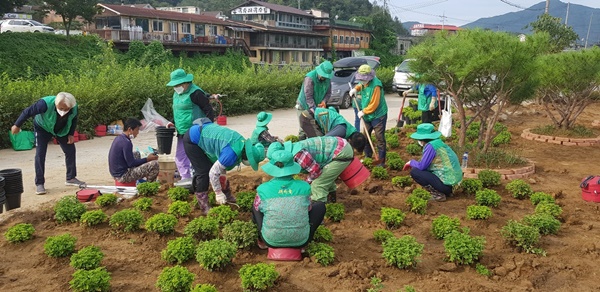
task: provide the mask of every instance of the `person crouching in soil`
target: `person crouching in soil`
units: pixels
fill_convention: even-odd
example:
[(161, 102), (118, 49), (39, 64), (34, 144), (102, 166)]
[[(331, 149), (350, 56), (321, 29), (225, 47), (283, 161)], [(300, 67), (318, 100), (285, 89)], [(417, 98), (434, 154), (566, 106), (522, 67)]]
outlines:
[(267, 149), (270, 145), (270, 144), (274, 142), (281, 141), (278, 137), (271, 135), (267, 126), (270, 121), (271, 121), (272, 117), (272, 113), (263, 112), (257, 113), (257, 119), (256, 126), (252, 133), (250, 140), (253, 144), (260, 143)]

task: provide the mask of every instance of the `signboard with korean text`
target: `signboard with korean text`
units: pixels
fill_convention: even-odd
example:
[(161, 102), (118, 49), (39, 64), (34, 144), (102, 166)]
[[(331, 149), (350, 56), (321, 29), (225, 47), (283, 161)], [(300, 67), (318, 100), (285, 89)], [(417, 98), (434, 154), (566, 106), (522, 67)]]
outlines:
[(245, 7), (239, 7), (231, 11), (232, 14), (269, 14), (271, 13), (270, 8), (268, 8), (260, 6), (247, 6)]

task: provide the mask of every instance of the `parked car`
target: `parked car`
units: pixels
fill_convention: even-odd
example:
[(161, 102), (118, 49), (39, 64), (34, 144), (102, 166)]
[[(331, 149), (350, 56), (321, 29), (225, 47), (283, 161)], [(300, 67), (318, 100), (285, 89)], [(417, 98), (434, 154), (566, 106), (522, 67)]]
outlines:
[(405, 91), (409, 90), (415, 83), (409, 78), (412, 77), (412, 72), (410, 71), (409, 64), (413, 59), (405, 59), (399, 66), (395, 67), (395, 71), (392, 84), (392, 90), (400, 95)]
[(1, 23), (0, 28), (0, 33), (9, 32), (37, 32), (54, 33), (54, 29), (48, 26), (34, 20), (20, 19), (8, 19), (10, 20), (5, 20)]
[(356, 72), (361, 65), (366, 64), (370, 65), (374, 69), (379, 66), (379, 57), (373, 56), (364, 56), (362, 57), (349, 57), (341, 59), (333, 63), (334, 69), (334, 73), (331, 82), (332, 93), (327, 105), (337, 107), (344, 109), (348, 108), (352, 106), (352, 100), (349, 94), (350, 89), (350, 83), (354, 83), (354, 79)]

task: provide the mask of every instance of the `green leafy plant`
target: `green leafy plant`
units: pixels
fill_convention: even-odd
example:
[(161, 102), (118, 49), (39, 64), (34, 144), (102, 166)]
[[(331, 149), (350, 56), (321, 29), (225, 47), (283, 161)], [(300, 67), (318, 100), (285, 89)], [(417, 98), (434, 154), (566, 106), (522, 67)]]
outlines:
[(44, 251), (48, 256), (53, 257), (65, 257), (71, 255), (74, 251), (77, 238), (68, 233), (66, 233), (61, 235), (51, 236), (46, 239), (44, 246)]
[(110, 274), (105, 267), (100, 267), (90, 270), (85, 270), (83, 269), (77, 270), (72, 274), (72, 279), (69, 283), (72, 290), (78, 292), (87, 292), (92, 291), (103, 292), (110, 291), (110, 282), (111, 278)]
[(507, 184), (505, 188), (506, 188), (513, 197), (519, 199), (524, 199), (530, 196), (533, 192), (529, 184), (523, 180), (521, 179), (515, 179)]
[(222, 238), (227, 241), (234, 243), (238, 248), (246, 248), (252, 246), (257, 241), (258, 235), (257, 227), (253, 222), (247, 221), (234, 220), (233, 222), (223, 227), (222, 232)]
[(497, 172), (492, 170), (486, 169), (487, 170), (483, 170), (478, 173), (478, 178), (482, 183), (484, 188), (500, 185), (500, 183), (501, 175)]
[(426, 212), (428, 201), (428, 200), (423, 199), (417, 195), (413, 194), (409, 195), (406, 200), (406, 203), (409, 207), (411, 212), (418, 214), (424, 215)]
[(125, 231), (126, 232), (130, 232), (135, 231), (139, 229), (141, 224), (142, 224), (143, 218), (142, 214), (137, 210), (129, 209), (125, 209), (120, 211), (116, 212), (111, 216), (109, 220), (109, 224), (112, 228)]
[(402, 170), (402, 169), (404, 166), (405, 162), (401, 158), (398, 158), (394, 159), (387, 159), (387, 163), (390, 169), (395, 170)]
[(509, 220), (505, 226), (501, 230), (501, 235), (511, 244), (515, 246), (520, 247), (528, 253), (545, 254), (543, 250), (535, 247), (538, 242), (540, 237), (540, 233), (538, 228), (531, 226), (526, 225), (513, 220)]
[(242, 211), (246, 212), (250, 212), (253, 206), (254, 201), (256, 196), (256, 192), (251, 191), (248, 191), (244, 192), (240, 192), (236, 194), (237, 203)]
[(173, 240), (169, 240), (165, 249), (161, 251), (161, 255), (162, 259), (170, 263), (182, 264), (190, 259), (194, 258), (196, 247), (193, 238), (185, 236), (186, 237), (179, 237)]
[(87, 211), (81, 215), (80, 222), (81, 225), (90, 226), (94, 226), (107, 221), (109, 217), (105, 214), (103, 210), (99, 209), (95, 210)]
[(372, 170), (373, 168), (373, 162), (372, 158), (366, 157), (361, 160), (362, 163), (367, 169)]
[(383, 242), (383, 251), (382, 255), (388, 264), (403, 269), (416, 266), (418, 261), (417, 258), (421, 256), (424, 245), (417, 242), (413, 236), (407, 235), (398, 238), (390, 238)]
[(100, 267), (101, 262), (104, 257), (103, 253), (98, 246), (91, 245), (86, 247), (85, 247), (80, 250), (76, 253), (72, 254), (70, 260), (70, 264), (74, 269), (92, 270)]
[(96, 204), (101, 207), (105, 207), (110, 205), (114, 205), (117, 203), (117, 199), (118, 199), (116, 195), (112, 194), (108, 193), (110, 194), (104, 194), (96, 198)]
[(191, 212), (192, 208), (190, 204), (188, 202), (184, 201), (173, 201), (169, 206), (168, 210), (168, 214), (171, 214), (179, 218), (180, 217), (188, 216)]
[(218, 291), (214, 285), (208, 284), (198, 284), (190, 291), (193, 292), (218, 292)]
[(383, 207), (381, 209), (381, 214), (380, 219), (385, 225), (386, 223), (386, 227), (391, 229), (399, 227), (400, 225), (403, 221), (406, 215), (400, 210), (395, 208), (391, 208)]
[(367, 292), (381, 292), (384, 287), (384, 286), (381, 279), (377, 277), (372, 277), (370, 281), (370, 283), (372, 287), (367, 289)]
[(467, 218), (473, 220), (485, 220), (491, 217), (492, 216), (492, 212), (490, 208), (487, 206), (471, 205), (467, 207)]
[(219, 223), (217, 219), (213, 217), (199, 217), (194, 219), (187, 224), (184, 229), (184, 235), (192, 237), (198, 240), (207, 240), (212, 239), (217, 237), (219, 233)]
[(397, 134), (386, 134), (385, 136), (386, 144), (388, 149), (395, 149), (399, 147), (400, 146), (399, 139)]
[(416, 292), (415, 288), (409, 285), (405, 285), (404, 287), (404, 291), (407, 292)]
[(276, 270), (274, 264), (256, 263), (258, 264), (246, 264), (240, 268), (239, 273), (241, 280), (241, 285), (244, 291), (262, 291), (266, 290), (274, 285), (280, 274)]
[(176, 201), (186, 201), (188, 200), (190, 196), (190, 192), (187, 188), (181, 187), (172, 187), (174, 188), (170, 188), (167, 192), (167, 195), (171, 200)]
[(157, 194), (160, 188), (160, 182), (145, 182), (141, 183), (136, 186), (138, 194), (139, 195), (144, 197), (153, 196)]
[(510, 132), (506, 130), (499, 132), (492, 140), (492, 145), (495, 147), (506, 144), (509, 144), (511, 140), (512, 136)]
[(482, 189), (484, 190), (477, 191), (476, 194), (475, 199), (477, 204), (480, 205), (485, 206), (498, 207), (499, 204), (501, 200), (501, 196), (495, 191), (490, 189)]
[(467, 179), (463, 179), (460, 185), (464, 193), (470, 195), (475, 195), (477, 191), (479, 191), (483, 189), (483, 184), (480, 179), (470, 178), (465, 178)]
[(481, 275), (488, 277), (491, 276), (491, 272), (489, 270), (486, 266), (481, 264), (482, 263), (477, 263), (476, 266), (476, 272)]
[(416, 188), (411, 192), (411, 196), (412, 195), (419, 198), (424, 200), (428, 200), (431, 198), (431, 194), (426, 190), (422, 188)]
[(299, 141), (299, 137), (296, 135), (288, 135), (284, 138), (284, 142), (288, 141), (292, 141), (294, 143)]
[(555, 199), (551, 195), (544, 192), (534, 192), (530, 197), (530, 201), (531, 201), (533, 205), (537, 205), (542, 202), (551, 203), (555, 203)]
[(345, 207), (343, 204), (339, 203), (328, 203), (330, 204), (326, 204), (326, 210), (325, 217), (335, 222), (339, 222), (344, 219), (345, 213)]
[(329, 242), (333, 239), (333, 235), (331, 231), (326, 227), (322, 225), (319, 225), (319, 226), (316, 230), (313, 237), (313, 240), (319, 242)]
[(396, 176), (391, 179), (392, 185), (399, 187), (407, 187), (411, 185), (412, 185), (413, 180), (411, 176)]
[(9, 228), (4, 234), (4, 235), (8, 242), (14, 243), (23, 242), (28, 240), (32, 238), (34, 233), (35, 233), (35, 229), (32, 224), (24, 223), (19, 223)]
[(380, 166), (376, 166), (372, 168), (372, 173), (371, 173), (373, 177), (378, 178), (382, 180), (385, 180), (389, 178), (388, 172), (387, 171), (384, 167)]
[(544, 213), (533, 214), (533, 215), (526, 216), (522, 219), (524, 224), (538, 228), (539, 232), (544, 235), (551, 234), (556, 234), (561, 226), (561, 222), (550, 214)]
[(395, 237), (394, 236), (394, 235), (391, 231), (383, 229), (378, 229), (373, 232), (374, 238), (377, 242), (382, 243), (386, 241), (387, 239)]
[(401, 159), (401, 157), (399, 153), (395, 152), (387, 152), (386, 155), (386, 159), (389, 160), (397, 159)]
[(147, 220), (145, 224), (145, 228), (149, 231), (155, 232), (163, 235), (173, 233), (175, 227), (178, 222), (177, 218), (174, 215), (162, 213), (159, 213), (154, 215)]
[(418, 144), (414, 143), (411, 143), (406, 146), (406, 152), (410, 155), (414, 156), (418, 155), (422, 153), (422, 149)]
[(196, 259), (200, 265), (200, 266), (209, 271), (211, 271), (222, 268), (228, 264), (230, 264), (237, 251), (237, 247), (234, 243), (221, 239), (213, 239), (208, 241), (200, 242), (196, 250)]
[(542, 202), (536, 205), (535, 212), (536, 214), (540, 214), (543, 213), (548, 214), (554, 217), (559, 217), (562, 213), (562, 208), (558, 205), (554, 203)]
[(458, 231), (460, 226), (460, 220), (457, 218), (452, 218), (446, 215), (440, 215), (432, 221), (432, 233), (436, 239), (444, 239), (446, 235), (447, 235), (453, 231)]
[(316, 262), (323, 266), (327, 266), (333, 262), (335, 257), (334, 248), (327, 244), (318, 242), (310, 242), (307, 247), (306, 250), (311, 258)]
[(58, 223), (71, 222), (75, 222), (79, 220), (81, 216), (86, 210), (86, 206), (82, 203), (74, 196), (65, 196), (58, 201), (54, 207), (55, 215), (54, 217)]
[(132, 204), (134, 208), (140, 211), (146, 211), (150, 209), (153, 203), (153, 201), (151, 198), (143, 197), (145, 198), (141, 198), (133, 202)]
[(449, 261), (461, 264), (471, 264), (478, 260), (482, 253), (485, 247), (485, 238), (481, 236), (473, 237), (469, 235), (470, 230), (464, 227), (462, 231), (453, 231), (444, 237), (444, 247)]
[(195, 279), (196, 275), (183, 266), (177, 265), (173, 267), (165, 267), (160, 274), (156, 282), (156, 286), (160, 291), (165, 292), (186, 292), (191, 290), (191, 287)]
[(231, 209), (229, 206), (224, 205), (211, 208), (206, 216), (215, 218), (220, 225), (223, 226), (230, 223), (237, 217), (239, 212)]

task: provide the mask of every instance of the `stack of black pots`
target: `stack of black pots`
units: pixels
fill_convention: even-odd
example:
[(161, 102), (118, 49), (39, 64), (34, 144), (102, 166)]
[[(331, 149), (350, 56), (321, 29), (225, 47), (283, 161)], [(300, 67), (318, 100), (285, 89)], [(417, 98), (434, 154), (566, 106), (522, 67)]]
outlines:
[(5, 181), (4, 177), (0, 176), (0, 214), (3, 213), (3, 209), (6, 199), (5, 193), (4, 189)]
[(21, 202), (21, 195), (24, 191), (23, 186), (23, 182), (21, 169), (5, 169), (0, 171), (0, 177), (4, 177), (4, 183), (5, 203), (7, 211), (13, 209), (20, 208)]

